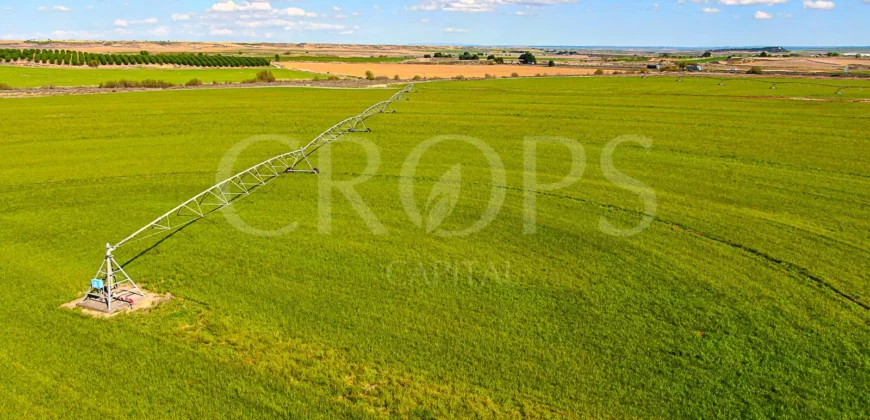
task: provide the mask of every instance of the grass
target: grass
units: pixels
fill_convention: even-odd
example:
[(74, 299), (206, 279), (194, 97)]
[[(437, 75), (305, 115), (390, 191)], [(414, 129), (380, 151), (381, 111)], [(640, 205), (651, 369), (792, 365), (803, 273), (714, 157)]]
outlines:
[(716, 61), (724, 61), (729, 58), (726, 56), (714, 56), (716, 57), (711, 57), (695, 59), (690, 59), (680, 60), (678, 61), (683, 62), (689, 64), (699, 64), (708, 63)]
[[(409, 101), (395, 104), (398, 113), (368, 119), (372, 132), (353, 135), (380, 145), (380, 169), (355, 188), (388, 233), (374, 236), (341, 193), (332, 193), (332, 234), (318, 234), (318, 180), (356, 178), (367, 166), (359, 145), (338, 142), (331, 149), (333, 167), (316, 176), (283, 176), (233, 206), (242, 219), (258, 229), (273, 229), (298, 221), (297, 231), (280, 237), (254, 236), (235, 229), (219, 214), (195, 223), (134, 260), (151, 242), (134, 243), (115, 254), (147, 289), (173, 292), (178, 298), (154, 311), (97, 321), (57, 307), (79, 295), (99, 263), (104, 242), (117, 240), (213, 183), (218, 162), (235, 143), (254, 135), (289, 135), (303, 143), (334, 123), (388, 97), (393, 90), (231, 89), (0, 100), (0, 153), (7, 161), (0, 169), (0, 275), (2, 313), (0, 355), (0, 412), (28, 418), (74, 410), (82, 415), (216, 417), (513, 417), (526, 416), (692, 418), (779, 417), (861, 418), (870, 415), (870, 313), (859, 305), (870, 305), (870, 221), (867, 104), (848, 101), (870, 96), (870, 90), (849, 90), (841, 96), (822, 86), (785, 84), (773, 91), (758, 82), (708, 79), (571, 78), (421, 83)], [(506, 168), (505, 203), (496, 220), (482, 231), (464, 238), (428, 234), (409, 220), (398, 197), (403, 161), (422, 141), (445, 134), (474, 136), (495, 149)], [(522, 235), (523, 139), (530, 136), (565, 136), (583, 144), (588, 160), (581, 182), (537, 196), (538, 233)], [(461, 196), (442, 228), (463, 229), (479, 217), (491, 193), (489, 167), (473, 146), (442, 142), (423, 157), (414, 178), (419, 208), (442, 175), (461, 162)], [(637, 195), (606, 180), (599, 163), (603, 145), (624, 133), (651, 137), (652, 149), (624, 143), (614, 154), (617, 169), (655, 189), (658, 205), (655, 222), (640, 235), (620, 238), (600, 232), (601, 217), (622, 228), (637, 224), (645, 207)], [(556, 182), (569, 171), (562, 146), (541, 144), (537, 163), (540, 182)], [(235, 166), (240, 169), (291, 147), (265, 141), (247, 148)], [(110, 405), (93, 398), (95, 387), (116, 390)]]
[(648, 62), (650, 59), (650, 57), (644, 56), (614, 56), (610, 57), (606, 57), (606, 61), (625, 62)]
[[(38, 87), (50, 85), (59, 86), (95, 86), (107, 81), (123, 79), (127, 80), (140, 81), (148, 79), (163, 80), (170, 83), (182, 84), (194, 78), (198, 78), (207, 82), (239, 82), (254, 78), (262, 69), (253, 68), (237, 69), (175, 69), (171, 70), (150, 68), (135, 69), (89, 68), (36, 68), (9, 66), (0, 66), (0, 81), (14, 87), (22, 88), (29, 87)], [(277, 79), (311, 79), (317, 77), (326, 77), (311, 73), (295, 70), (270, 68)]]
[(280, 55), (280, 61), (314, 62), (330, 62), (353, 63), (395, 63), (404, 61), (409, 59), (409, 57), (350, 57), (328, 56), (309, 56), (305, 55), (299, 56), (290, 56)]

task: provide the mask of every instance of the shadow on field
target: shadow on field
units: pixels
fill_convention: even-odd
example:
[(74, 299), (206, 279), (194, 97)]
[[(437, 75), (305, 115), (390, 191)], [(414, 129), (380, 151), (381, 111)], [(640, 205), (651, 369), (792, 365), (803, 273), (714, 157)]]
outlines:
[(127, 261), (120, 265), (123, 268), (125, 268), (147, 253), (175, 235), (176, 234), (182, 231), (197, 221), (202, 219), (194, 220), (175, 230), (159, 240), (152, 245), (137, 254)]

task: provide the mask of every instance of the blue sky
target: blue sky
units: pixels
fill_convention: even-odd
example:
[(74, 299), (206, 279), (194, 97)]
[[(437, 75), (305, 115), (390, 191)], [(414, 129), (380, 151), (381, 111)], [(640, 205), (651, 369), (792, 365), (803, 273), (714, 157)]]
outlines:
[(188, 40), (195, 41), (374, 43), (389, 44), (589, 45), (612, 46), (733, 46), (740, 45), (841, 46), (870, 44), (870, 0), (635, 0), (613, 1), (591, 0), (390, 0), (317, 2), (303, 0), (261, 1), (221, 0), (199, 1), (73, 0), (39, 0), (35, 3), (0, 0), (0, 39)]

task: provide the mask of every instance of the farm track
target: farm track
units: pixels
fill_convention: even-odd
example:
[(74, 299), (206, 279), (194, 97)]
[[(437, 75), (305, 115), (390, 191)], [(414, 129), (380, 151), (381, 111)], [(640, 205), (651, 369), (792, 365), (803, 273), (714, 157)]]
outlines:
[[(573, 201), (605, 209), (617, 211), (638, 216), (652, 217), (653, 222), (686, 232), (695, 236), (737, 249), (781, 268), (790, 273), (801, 277), (827, 289), (839, 297), (848, 301), (865, 310), (870, 311), (870, 304), (863, 302), (859, 299), (841, 290), (826, 280), (812, 273), (807, 269), (799, 265), (776, 257), (751, 247), (716, 236), (681, 223), (662, 219), (656, 216), (614, 205), (576, 197), (560, 194), (536, 191), (540, 195)], [(525, 189), (500, 185), (493, 186), (488, 184), (473, 182), (461, 182), (457, 183), (461, 185), (492, 187), (523, 193)], [(382, 178), (403, 179), (407, 178), (397, 175), (369, 175), (370, 178)], [(438, 179), (426, 177), (415, 177), (414, 180), (438, 182)], [(341, 172), (342, 175), (357, 176), (364, 175), (359, 173)]]

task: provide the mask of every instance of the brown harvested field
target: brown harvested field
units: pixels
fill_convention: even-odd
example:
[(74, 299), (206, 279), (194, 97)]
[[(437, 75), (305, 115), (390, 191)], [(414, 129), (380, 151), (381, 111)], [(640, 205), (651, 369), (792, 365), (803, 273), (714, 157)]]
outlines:
[(812, 58), (811, 60), (822, 63), (826, 63), (835, 65), (839, 66), (852, 65), (870, 65), (870, 59), (850, 57), (821, 57), (819, 58)]
[(870, 60), (866, 59), (848, 58), (808, 57), (795, 57), (793, 58), (758, 58), (751, 60), (746, 60), (739, 63), (717, 65), (712, 63), (708, 66), (712, 68), (724, 68), (735, 67), (739, 69), (747, 69), (754, 66), (760, 67), (766, 70), (796, 71), (821, 72), (841, 71), (845, 65), (856, 66), (870, 66)]
[(498, 77), (509, 76), (514, 72), (521, 76), (550, 75), (588, 75), (594, 73), (595, 68), (581, 68), (562, 66), (553, 67), (539, 66), (509, 65), (460, 65), (373, 63), (319, 63), (297, 62), (279, 62), (281, 67), (325, 74), (357, 76), (364, 77), (367, 71), (371, 71), (377, 76), (385, 76), (392, 77), (397, 74), (404, 79), (408, 79), (417, 76), (429, 78), (435, 77), (444, 78), (449, 78), (461, 75), (467, 77), (483, 77), (488, 74)]

